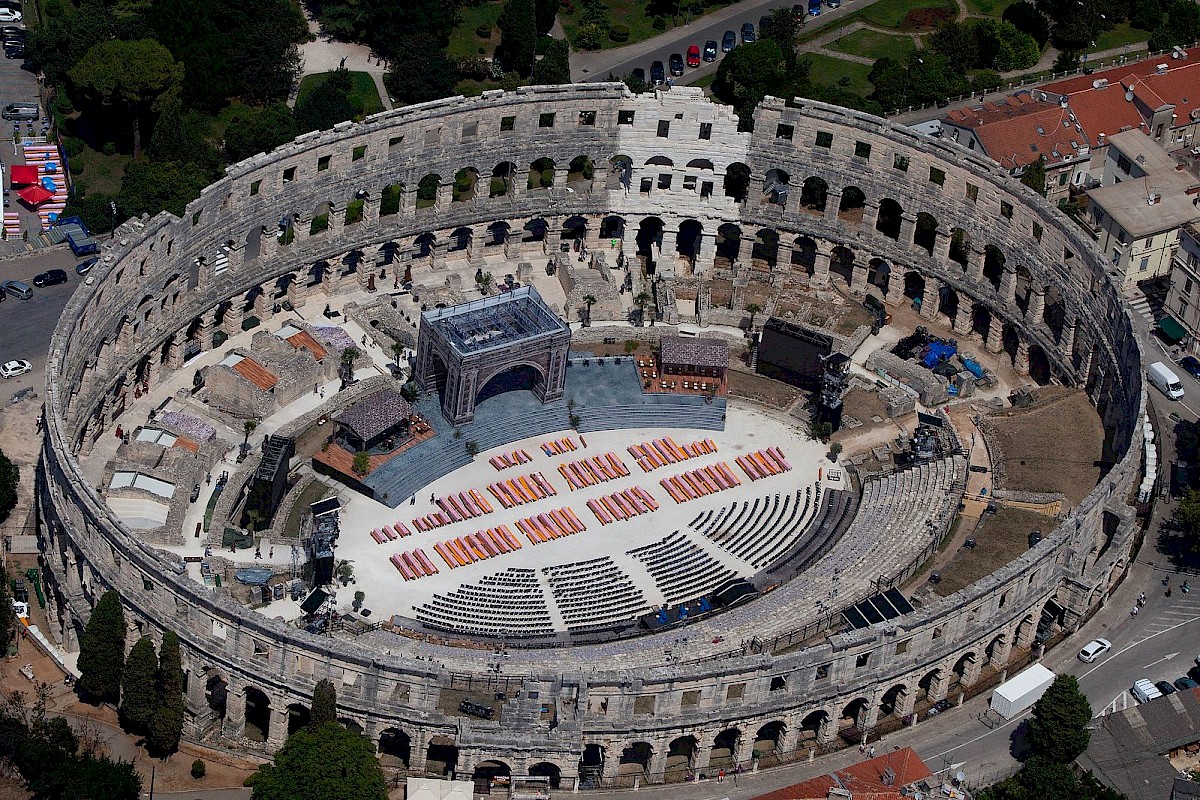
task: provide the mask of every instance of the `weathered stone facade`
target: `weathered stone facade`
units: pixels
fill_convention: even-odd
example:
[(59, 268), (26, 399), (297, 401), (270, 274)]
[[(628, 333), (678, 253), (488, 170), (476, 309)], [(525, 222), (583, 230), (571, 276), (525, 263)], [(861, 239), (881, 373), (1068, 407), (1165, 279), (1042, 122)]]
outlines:
[[(41, 486), (42, 537), (51, 583), (53, 631), (70, 649), (100, 592), (118, 588), (133, 620), (158, 637), (167, 628), (179, 634), (188, 676), (188, 733), (244, 743), (247, 716), (268, 706), (265, 747), (275, 750), (286, 738), (288, 705), (309, 703), (315, 681), (330, 677), (338, 688), (339, 712), (374, 739), (407, 737), (409, 768), (421, 771), (454, 744), (459, 775), (490, 759), (502, 759), (515, 773), (552, 768), (568, 780), (586, 768), (610, 782), (630, 763), (642, 764), (644, 779), (660, 782), (683, 757), (689, 770), (751, 761), (757, 739), (784, 755), (834, 742), (840, 725), (869, 728), (978, 681), (984, 665), (1003, 670), (1014, 647), (1030, 647), (1043, 609), (1053, 599), (1068, 629), (1102, 602), (1125, 566), (1136, 530), (1126, 499), (1138, 476), (1143, 400), (1140, 348), (1101, 253), (1046, 202), (993, 164), (961, 148), (861, 113), (801, 99), (794, 108), (770, 97), (758, 108), (754, 133), (738, 133), (732, 112), (686, 89), (633, 97), (621, 84), (530, 88), (404, 108), (314, 134), (232, 167), (177, 219), (168, 214), (127, 223), (66, 309), (50, 351)], [(432, 657), (407, 640), (321, 638), (252, 612), (176, 573), (162, 555), (123, 528), (85, 478), (78, 459), (119, 422), (127, 388), (161, 381), (197, 349), (212, 349), (216, 327), (234, 331), (248, 312), (266, 321), (284, 297), (296, 306), (367, 280), (359, 265), (402, 264), (419, 273), (443, 269), (448, 255), (467, 258), (497, 246), (515, 260), (555, 253), (563, 231), (583, 223), (587, 248), (610, 251), (613, 238), (628, 258), (652, 262), (668, 293), (676, 274), (703, 283), (720, 268), (750, 287), (750, 277), (784, 295), (837, 281), (895, 304), (919, 296), (923, 314), (948, 316), (956, 331), (1027, 362), (1035, 347), (1061, 382), (1085, 387), (1106, 426), (1112, 467), (1098, 486), (1044, 542), (980, 582), (898, 620), (778, 655), (765, 640), (800, 641), (803, 635), (774, 630), (765, 610), (761, 630), (729, 630), (725, 657), (664, 662), (661, 648), (648, 644), (638, 658), (607, 659), (602, 645), (581, 646), (565, 666), (547, 652), (543, 667), (497, 677), (482, 651), (440, 647)], [(499, 722), (468, 720), (438, 702), (469, 685), (503, 688), (509, 695)], [(453, 199), (453, 176), (468, 165), (497, 178), (504, 194)], [(744, 201), (724, 194), (724, 176), (734, 162), (748, 166), (751, 186)], [(530, 190), (523, 170), (544, 158), (553, 159), (554, 185)], [(602, 165), (593, 179), (572, 181), (568, 165), (581, 154)], [(628, 183), (613, 185), (605, 165), (617, 155), (629, 158)], [(428, 173), (441, 176), (433, 203), (418, 202), (416, 186)], [(224, 717), (211, 707), (205, 685), (229, 687)], [(361, 216), (347, 223), (346, 206), (365, 196)], [(762, 190), (783, 180), (791, 190), (766, 196)], [(328, 227), (313, 235), (312, 219), (327, 214)], [(283, 236), (274, 235), (281, 216), (293, 221)], [(753, 602), (770, 608), (771, 592)]]

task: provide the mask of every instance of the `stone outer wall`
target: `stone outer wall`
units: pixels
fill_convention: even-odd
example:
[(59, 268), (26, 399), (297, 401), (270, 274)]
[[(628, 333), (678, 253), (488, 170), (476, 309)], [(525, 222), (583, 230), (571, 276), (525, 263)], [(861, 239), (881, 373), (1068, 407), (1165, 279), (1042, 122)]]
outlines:
[[(622, 753), (638, 753), (648, 781), (664, 780), (671, 752), (703, 771), (715, 756), (748, 766), (757, 737), (788, 757), (802, 747), (832, 745), (841, 725), (878, 730), (922, 699), (935, 700), (978, 683), (985, 666), (1002, 671), (1014, 649), (1032, 648), (1039, 616), (1052, 599), (1067, 630), (1097, 607), (1125, 568), (1137, 532), (1127, 498), (1137, 479), (1144, 403), (1140, 350), (1102, 254), (1041, 198), (971, 152), (858, 112), (803, 100), (793, 109), (770, 97), (757, 109), (755, 133), (738, 133), (732, 112), (685, 88), (636, 97), (614, 83), (495, 92), (404, 108), (318, 132), (232, 167), (178, 218), (165, 214), (124, 224), (94, 270), (95, 282), (73, 295), (51, 343), (40, 495), (43, 546), (50, 575), (52, 633), (70, 649), (100, 592), (118, 588), (134, 623), (158, 637), (167, 628), (179, 633), (188, 675), (188, 735), (213, 735), (243, 747), (247, 692), (263, 692), (272, 708), (266, 750), (283, 744), (289, 704), (309, 704), (314, 683), (328, 676), (338, 688), (339, 713), (373, 737), (397, 728), (411, 739), (410, 769), (423, 771), (430, 743), (454, 741), (460, 776), (486, 759), (501, 759), (519, 775), (538, 762), (554, 765), (569, 782), (589, 745), (604, 748), (602, 779), (616, 781)], [(626, 253), (655, 257), (667, 288), (677, 268), (702, 277), (715, 270), (717, 227), (730, 224), (743, 233), (734, 258), (786, 294), (845, 280), (851, 293), (873, 292), (895, 305), (918, 293), (926, 316), (948, 315), (956, 330), (1025, 365), (1037, 347), (1057, 380), (1085, 387), (1104, 420), (1113, 467), (1089, 496), (1044, 541), (993, 575), (895, 622), (775, 656), (769, 642), (751, 641), (720, 658), (664, 665), (660, 649), (648, 642), (643, 663), (608, 664), (599, 654), (589, 672), (556, 669), (548, 652), (545, 670), (504, 678), (511, 695), (500, 722), (486, 723), (440, 712), (441, 693), (490, 680), (486, 652), (468, 650), (439, 662), (394, 654), (371, 638), (321, 639), (255, 613), (176, 574), (160, 554), (122, 528), (82, 474), (78, 459), (119, 422), (124, 392), (137, 383), (156, 383), (182, 366), (185, 351), (212, 348), (215, 329), (233, 330), (249, 312), (266, 323), (283, 297), (298, 306), (367, 279), (359, 264), (402, 263), (419, 273), (444, 268), (447, 255), (471, 259), (488, 247), (502, 247), (513, 260), (556, 252), (561, 225), (582, 218), (589, 248), (599, 248), (601, 224), (615, 215), (624, 221), (618, 239)], [(454, 202), (450, 192), (456, 170), (474, 165), (484, 177), (506, 160), (519, 165), (507, 195)], [(751, 191), (744, 202), (722, 194), (724, 172), (735, 161), (751, 168)], [(787, 171), (791, 190), (785, 205), (761, 202), (765, 175), (772, 169)], [(526, 190), (524, 169), (542, 156), (555, 160), (555, 186)], [(820, 176), (828, 186), (825, 211), (802, 207), (800, 186), (808, 176)], [(606, 161), (619, 154), (633, 161), (631, 190), (609, 188)], [(227, 713), (220, 720), (205, 700), (205, 681), (218, 675), (229, 685)], [(594, 180), (565, 187), (569, 161), (583, 153), (600, 165)], [(415, 186), (429, 172), (442, 176), (434, 205), (417, 209)], [(362, 221), (346, 226), (340, 212), (357, 191), (367, 193)], [(839, 216), (840, 197), (850, 185), (861, 189), (867, 203)], [(380, 215), (383, 189), (400, 184), (398, 213)], [(689, 256), (679, 251), (678, 227), (702, 226)], [(294, 240), (284, 245), (274, 234), (281, 215), (293, 220)], [(332, 209), (328, 230), (309, 236), (309, 220)], [(528, 239), (525, 223), (547, 219), (545, 240)], [(644, 176), (657, 188), (662, 174), (671, 174), (671, 189), (639, 191)], [(538, 713), (540, 701), (555, 704), (555, 728)], [(637, 239), (640, 226), (662, 223), (661, 236)], [(954, 229), (966, 231), (966, 249), (953, 247)], [(760, 640), (777, 635), (766, 612)], [(740, 629), (728, 633), (730, 644), (750, 638)], [(988, 245), (1007, 257), (999, 269)]]

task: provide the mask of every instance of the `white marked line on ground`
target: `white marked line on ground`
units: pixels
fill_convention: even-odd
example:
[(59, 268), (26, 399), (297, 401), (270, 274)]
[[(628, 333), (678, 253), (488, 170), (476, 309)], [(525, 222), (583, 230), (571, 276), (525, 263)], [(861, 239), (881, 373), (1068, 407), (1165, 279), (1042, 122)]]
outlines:
[(1093, 716), (1093, 719), (1110, 714), (1123, 711), (1130, 706), (1129, 697), (1127, 691), (1123, 691), (1115, 699)]
[(1137, 640), (1115, 652), (1107, 659), (1101, 662), (1099, 661), (1081, 675), (1077, 676), (1079, 680), (1085, 678), (1105, 664), (1109, 660), (1130, 650), (1144, 642), (1167, 632), (1171, 631), (1200, 619), (1200, 616), (1195, 616), (1189, 619), (1171, 626), (1163, 631), (1158, 631), (1139, 640)]
[(1179, 655), (1179, 652), (1174, 652), (1166, 655), (1146, 665), (1143, 665), (1142, 669), (1147, 669), (1162, 662), (1170, 660)]

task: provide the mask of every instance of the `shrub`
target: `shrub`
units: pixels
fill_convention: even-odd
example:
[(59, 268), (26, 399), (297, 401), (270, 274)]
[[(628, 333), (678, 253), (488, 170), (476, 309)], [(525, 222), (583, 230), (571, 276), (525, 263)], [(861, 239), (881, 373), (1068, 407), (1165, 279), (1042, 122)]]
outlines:
[(191, 766), (191, 774), (194, 779), (202, 779), (206, 774), (206, 763), (201, 759), (195, 759)]
[(577, 48), (584, 50), (595, 50), (600, 48), (602, 44), (604, 33), (603, 29), (598, 24), (582, 24), (577, 30), (574, 43)]
[(661, 31), (666, 29), (666, 21), (664, 17), (660, 16), (656, 16), (652, 21), (652, 25), (653, 29)]
[(370, 471), (370, 457), (368, 452), (364, 451), (360, 451), (354, 454), (352, 468), (355, 473), (362, 476), (367, 475)]
[(475, 30), (475, 34), (478, 38), (485, 39), (490, 39), (492, 34), (492, 30), (491, 26), (485, 25), (479, 25)]
[(624, 42), (628, 41), (630, 34), (630, 30), (628, 26), (623, 24), (614, 24), (611, 28), (609, 34), (610, 39), (615, 42)]
[(62, 137), (62, 145), (64, 154), (69, 158), (74, 158), (82, 154), (85, 148), (85, 143), (83, 139), (69, 136)]
[(84, 166), (83, 162), (77, 161), (71, 161), (69, 164), (69, 170), (72, 175), (81, 175), (84, 171)]
[(45, 0), (42, 6), (43, 13), (48, 17), (62, 17), (64, 10), (61, 0)]
[(104, 143), (102, 147), (102, 153), (107, 156), (112, 156), (116, 154), (117, 150), (115, 142), (109, 141)]

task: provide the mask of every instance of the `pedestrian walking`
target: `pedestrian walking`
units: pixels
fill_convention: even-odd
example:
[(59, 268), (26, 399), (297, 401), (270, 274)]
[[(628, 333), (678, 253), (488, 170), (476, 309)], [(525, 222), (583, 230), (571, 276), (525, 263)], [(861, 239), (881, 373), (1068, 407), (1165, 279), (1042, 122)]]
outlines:
[(718, 783), (723, 783), (725, 775), (725, 771), (721, 768), (718, 772)]
[(1137, 601), (1139, 606), (1145, 605), (1147, 599), (1145, 593), (1141, 592), (1138, 597)]
[(864, 742), (860, 742), (859, 748), (860, 754), (861, 754), (865, 755), (866, 749), (866, 745)]
[(875, 746), (871, 745), (868, 749), (868, 758), (874, 758), (875, 754)]
[(1135, 617), (1137, 616), (1139, 611), (1139, 607), (1136, 604), (1132, 607), (1131, 612), (1131, 617)]
[(410, 501), (410, 505), (415, 505), (416, 499), (415, 494), (411, 497)]

